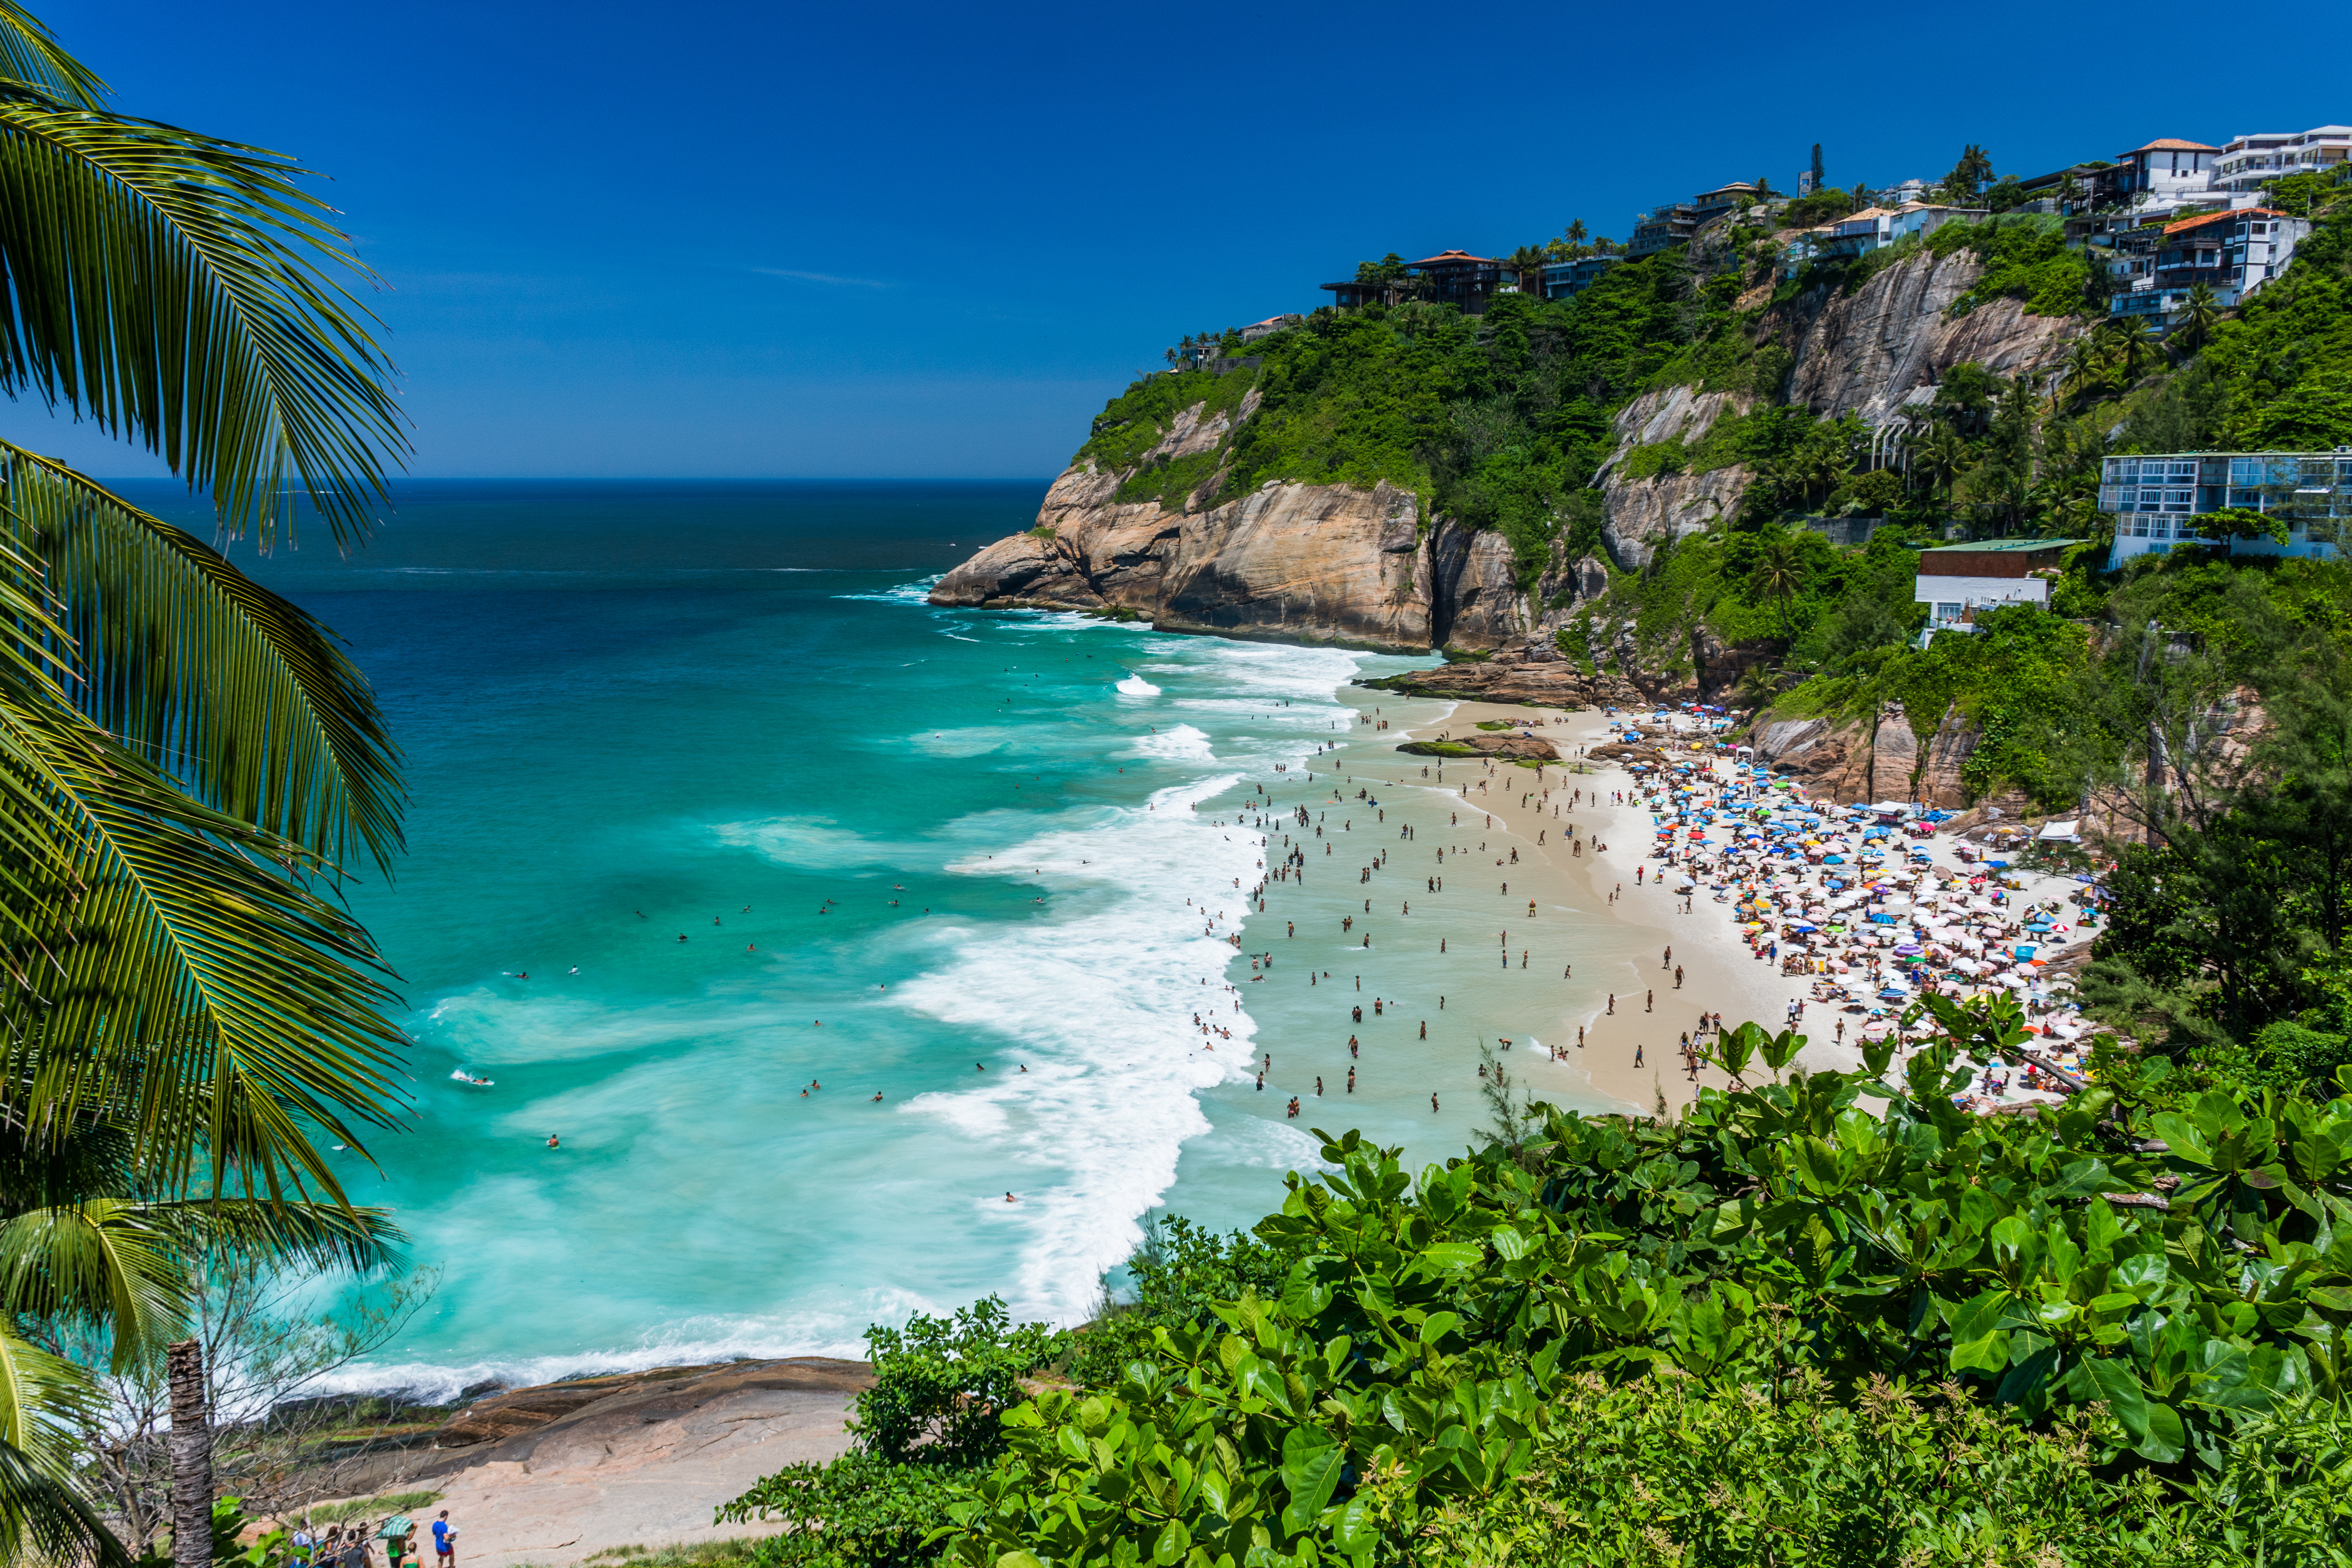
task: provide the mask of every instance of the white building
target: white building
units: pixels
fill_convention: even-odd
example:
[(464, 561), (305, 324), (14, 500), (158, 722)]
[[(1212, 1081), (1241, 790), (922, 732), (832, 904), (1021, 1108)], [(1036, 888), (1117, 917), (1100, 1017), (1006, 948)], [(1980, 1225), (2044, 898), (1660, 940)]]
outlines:
[(2330, 124), (2298, 133), (2266, 133), (2234, 136), (2221, 149), (2211, 174), (2213, 189), (2251, 193), (2287, 174), (2326, 171), (2352, 158), (2352, 127)]
[(1921, 551), (1915, 584), (1915, 602), (1929, 605), (1928, 632), (1968, 628), (1979, 609), (2015, 604), (2048, 605), (2051, 578), (2063, 569), (2063, 552), (2079, 541), (2041, 538), (2018, 540), (1995, 540), (1951, 545)]
[(2175, 138), (2160, 138), (2119, 154), (2110, 176), (2115, 198), (2134, 208), (2175, 208), (2184, 197), (2207, 195), (2212, 190), (2212, 173), (2221, 150), (2205, 144)]
[[(2352, 447), (2326, 453), (2181, 453), (2104, 458), (2098, 509), (2115, 517), (2116, 532), (2107, 565), (2111, 570), (2141, 554), (2166, 552), (2178, 543), (2195, 542), (2227, 548), (2230, 553), (2330, 558), (2339, 552), (2341, 537), (2352, 528)], [(2208, 538), (2196, 518), (2225, 508), (2260, 512), (2285, 522), (2288, 537), (2284, 543), (2270, 536)]]

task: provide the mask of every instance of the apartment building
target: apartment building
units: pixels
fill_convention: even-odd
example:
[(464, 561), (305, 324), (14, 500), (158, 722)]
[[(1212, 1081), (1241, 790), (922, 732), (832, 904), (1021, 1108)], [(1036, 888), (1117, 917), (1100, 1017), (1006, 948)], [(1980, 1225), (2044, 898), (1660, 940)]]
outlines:
[(2205, 536), (2194, 521), (2200, 515), (2230, 508), (2256, 511), (2286, 522), (2289, 535), (2284, 544), (2269, 536), (2227, 538), (2231, 553), (2333, 557), (2352, 528), (2352, 447), (2315, 453), (2180, 453), (2108, 458), (2103, 461), (2098, 509), (2116, 519), (2116, 535), (2108, 563), (2112, 569), (2138, 555), (2164, 552), (2183, 541), (2222, 544)]
[(2116, 239), (2116, 258), (2110, 271), (2127, 285), (2110, 298), (2111, 317), (2144, 317), (2161, 323), (2177, 314), (2194, 285), (2210, 286), (2221, 308), (2233, 308), (2284, 269), (2298, 242), (2311, 232), (2312, 223), (2267, 207), (2250, 206), (2199, 216), (2164, 226), (2152, 239), (2145, 229)]
[(2252, 192), (2287, 174), (2326, 171), (2352, 158), (2352, 126), (2334, 125), (2315, 128), (2299, 133), (2270, 133), (2233, 136), (2220, 150), (2212, 168), (2212, 188), (2231, 192)]

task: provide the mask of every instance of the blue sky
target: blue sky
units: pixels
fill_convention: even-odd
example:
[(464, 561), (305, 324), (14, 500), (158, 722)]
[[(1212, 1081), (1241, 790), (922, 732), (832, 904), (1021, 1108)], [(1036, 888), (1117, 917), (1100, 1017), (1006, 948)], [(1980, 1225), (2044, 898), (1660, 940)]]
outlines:
[[(323, 188), (390, 290), (377, 298), (415, 427), (417, 476), (1032, 477), (1057, 470), (1103, 401), (1182, 333), (1312, 307), (1360, 258), (1459, 247), (1489, 254), (1557, 234), (1571, 217), (1622, 238), (1636, 208), (1760, 173), (1789, 189), (1817, 140), (1836, 183), (1940, 176), (1967, 141), (1986, 143), (2000, 172), (2031, 174), (2168, 134), (2205, 140), (2352, 118), (2340, 70), (2231, 72), (2228, 92), (2156, 90), (2128, 67), (2100, 40), (2120, 26), (2140, 40), (2208, 37), (2210, 5), (1921, 5), (1291, 6), (1208, 0), (1180, 5), (436, 4), (380, 5), (55, 0), (36, 9), (117, 89), (121, 108), (291, 153), (335, 178)], [(103, 475), (158, 472), (152, 462), (18, 405), (10, 434)], [(2293, 52), (2337, 58), (2352, 22), (2303, 19)]]

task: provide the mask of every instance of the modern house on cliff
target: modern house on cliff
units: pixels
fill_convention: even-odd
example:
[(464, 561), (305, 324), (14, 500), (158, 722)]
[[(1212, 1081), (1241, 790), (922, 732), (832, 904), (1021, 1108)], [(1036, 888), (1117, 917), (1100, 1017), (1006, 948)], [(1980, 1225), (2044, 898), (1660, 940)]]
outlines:
[(1915, 585), (1915, 602), (1930, 605), (1929, 624), (1922, 638), (1940, 631), (1971, 628), (1978, 609), (2014, 604), (2048, 605), (2050, 579), (2061, 571), (2064, 551), (2080, 541), (2041, 538), (1988, 541), (1928, 549), (1920, 553)]
[(1404, 265), (1402, 277), (1376, 280), (1364, 279), (1320, 284), (1319, 288), (1334, 293), (1336, 305), (1346, 307), (1379, 302), (1391, 305), (1410, 299), (1457, 305), (1466, 314), (1482, 314), (1495, 293), (1517, 286), (1517, 274), (1507, 263), (1458, 250), (1450, 250)]
[(2108, 563), (2110, 570), (2138, 555), (2167, 551), (2179, 542), (2225, 543), (2207, 537), (2194, 521), (2199, 515), (2229, 509), (2259, 512), (2286, 524), (2284, 543), (2269, 535), (2226, 538), (2230, 553), (2332, 557), (2352, 528), (2352, 447), (2320, 453), (2184, 453), (2104, 458), (2098, 508), (2116, 518), (2116, 534)]

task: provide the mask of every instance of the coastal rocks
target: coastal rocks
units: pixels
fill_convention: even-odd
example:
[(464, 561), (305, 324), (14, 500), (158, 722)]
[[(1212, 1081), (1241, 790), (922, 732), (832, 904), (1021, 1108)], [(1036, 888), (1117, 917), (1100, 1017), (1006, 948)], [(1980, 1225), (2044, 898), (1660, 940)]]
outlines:
[(1149, 616), (1159, 629), (1415, 652), (1443, 646), (1488, 649), (1525, 632), (1528, 616), (1507, 541), (1445, 520), (1424, 527), (1414, 494), (1382, 483), (1367, 491), (1343, 486), (1275, 484), (1207, 511), (1171, 513), (1155, 503), (1115, 503), (1118, 478), (1088, 465), (1066, 471), (1050, 489), (1034, 530), (997, 542), (944, 576), (929, 595), (934, 604), (989, 608), (1039, 607), (1094, 612), (1127, 610)]
[(1551, 742), (1522, 732), (1473, 732), (1436, 741), (1420, 741), (1402, 743), (1396, 750), (1410, 754), (1443, 757), (1483, 757), (1497, 760), (1547, 762), (1560, 761), (1560, 752)]
[(1405, 695), (1567, 709), (1586, 708), (1602, 700), (1617, 700), (1608, 684), (1591, 681), (1551, 643), (1533, 638), (1481, 658), (1452, 660), (1441, 667), (1362, 681), (1360, 685)]
[(2070, 318), (2026, 316), (2021, 300), (1991, 300), (1956, 319), (1945, 313), (1982, 276), (1982, 263), (1966, 249), (1940, 258), (1923, 253), (1874, 273), (1860, 289), (1816, 301), (1814, 310), (1787, 322), (1796, 355), (1789, 395), (1826, 418), (1854, 413), (1874, 426), (1887, 420), (1916, 388), (1933, 383), (1955, 364), (1974, 362), (2003, 376), (2037, 376), (2055, 364), (2081, 327)]
[(1806, 784), (1809, 793), (1846, 804), (1860, 804), (1884, 798), (1902, 799), (1941, 809), (1959, 809), (1970, 804), (1961, 769), (1980, 738), (1976, 726), (1956, 709), (1947, 712), (1928, 740), (1923, 761), (1918, 738), (1901, 710), (1894, 707), (1882, 720), (1874, 739), (1866, 723), (1858, 720), (1835, 724), (1822, 718), (1767, 720), (1756, 727), (1750, 739), (1759, 762)]
[(730, 1388), (753, 1381), (761, 1386), (839, 1394), (858, 1392), (873, 1384), (869, 1364), (827, 1358), (798, 1358), (772, 1363), (727, 1363), (663, 1368), (533, 1386), (499, 1393), (471, 1406), (434, 1432), (432, 1447), (460, 1448), (503, 1441), (547, 1427), (600, 1406), (637, 1408), (653, 1396), (673, 1400), (699, 1389), (705, 1396), (722, 1381)]

